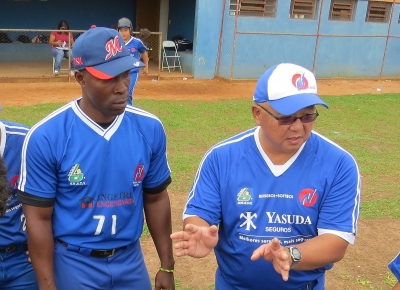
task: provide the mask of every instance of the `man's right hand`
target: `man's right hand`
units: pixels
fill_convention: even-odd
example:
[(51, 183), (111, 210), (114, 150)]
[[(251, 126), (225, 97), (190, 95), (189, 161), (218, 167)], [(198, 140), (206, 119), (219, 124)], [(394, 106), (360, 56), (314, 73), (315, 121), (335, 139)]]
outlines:
[(172, 233), (170, 236), (172, 240), (179, 240), (175, 245), (175, 249), (178, 250), (176, 254), (178, 257), (187, 255), (193, 257), (197, 258), (201, 258), (207, 256), (216, 245), (218, 241), (218, 229), (215, 225), (211, 226), (197, 226), (193, 224), (186, 224), (183, 231)]

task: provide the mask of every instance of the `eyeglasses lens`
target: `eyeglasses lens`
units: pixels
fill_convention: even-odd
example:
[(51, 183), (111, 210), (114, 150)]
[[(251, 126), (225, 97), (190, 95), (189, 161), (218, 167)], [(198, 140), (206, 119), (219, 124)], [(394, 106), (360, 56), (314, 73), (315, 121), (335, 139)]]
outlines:
[(294, 123), (297, 119), (300, 119), (302, 123), (308, 123), (312, 122), (317, 118), (318, 114), (318, 112), (311, 114), (307, 114), (301, 117), (289, 116), (279, 117), (278, 119), (278, 123), (281, 125), (290, 125)]

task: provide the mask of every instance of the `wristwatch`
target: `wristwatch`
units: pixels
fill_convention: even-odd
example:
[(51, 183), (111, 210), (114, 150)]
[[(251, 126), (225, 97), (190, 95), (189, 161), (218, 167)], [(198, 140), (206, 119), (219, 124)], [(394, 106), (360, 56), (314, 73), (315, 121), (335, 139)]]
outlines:
[(290, 255), (292, 260), (292, 264), (290, 268), (291, 269), (295, 268), (295, 267), (301, 260), (302, 256), (300, 250), (296, 247), (291, 246), (289, 247), (288, 247)]

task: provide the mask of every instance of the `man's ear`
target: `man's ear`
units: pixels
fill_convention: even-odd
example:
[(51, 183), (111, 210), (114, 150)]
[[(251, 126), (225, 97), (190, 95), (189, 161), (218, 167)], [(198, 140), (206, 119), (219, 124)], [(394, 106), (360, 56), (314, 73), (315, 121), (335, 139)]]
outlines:
[(85, 86), (85, 73), (82, 71), (75, 71), (75, 78), (78, 83), (82, 86)]
[(252, 110), (253, 117), (257, 125), (260, 125), (261, 123), (261, 111), (259, 107), (255, 104), (253, 104), (251, 108)]

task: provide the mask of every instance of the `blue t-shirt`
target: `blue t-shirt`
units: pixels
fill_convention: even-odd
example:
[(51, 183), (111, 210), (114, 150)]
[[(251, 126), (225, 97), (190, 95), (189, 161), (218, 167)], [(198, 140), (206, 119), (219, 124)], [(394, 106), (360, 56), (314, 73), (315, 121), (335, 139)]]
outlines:
[(255, 262), (250, 260), (251, 255), (255, 249), (277, 237), (284, 246), (302, 243), (318, 235), (320, 231), (336, 231), (345, 232), (350, 238), (350, 242), (354, 242), (359, 211), (360, 191), (360, 177), (357, 165), (352, 156), (333, 142), (313, 131), (310, 137), (300, 150), (284, 165), (275, 166), (264, 152), (260, 144), (258, 136), (260, 128), (256, 127), (215, 145), (205, 155), (201, 162), (188, 198), (188, 202), (184, 211), (184, 218), (189, 215), (195, 215), (201, 217), (211, 225), (219, 225), (219, 242), (215, 248), (215, 252), (220, 272), (224, 279), (229, 282), (233, 289), (300, 289), (305, 283), (318, 279), (331, 265), (310, 271), (291, 271), (287, 282), (283, 281), (281, 275), (274, 270), (271, 263), (261, 258)]
[[(135, 37), (131, 37), (131, 38), (125, 45), (128, 49), (131, 55), (140, 60), (140, 57), (139, 52), (142, 53), (146, 52), (148, 49), (145, 45), (140, 39)], [(132, 70), (131, 68), (130, 74), (138, 73), (140, 69), (138, 68), (133, 68)]]
[(76, 99), (54, 112), (35, 125), (28, 134), (24, 146), (21, 166), (22, 174), (19, 188), (22, 192), (43, 198), (55, 198), (53, 217), (53, 236), (73, 245), (94, 249), (116, 248), (129, 245), (138, 240), (143, 230), (143, 194), (156, 194), (163, 190), (157, 190), (170, 181), (170, 170), (166, 155), (166, 137), (161, 121), (154, 115), (135, 107), (128, 106), (123, 114), (119, 115), (108, 128), (104, 129), (83, 113)]
[(389, 268), (395, 276), (399, 282), (400, 280), (400, 251), (399, 254), (390, 262), (388, 266)]
[(11, 196), (8, 202), (5, 215), (0, 220), (0, 248), (4, 248), (13, 244), (20, 244), (26, 242), (25, 221), (25, 217), (22, 211), (22, 205), (17, 199), (17, 188), (20, 176), (21, 153), (24, 140), (26, 135), (29, 130), (27, 126), (11, 122), (0, 120), (0, 127), (1, 136), (0, 147), (0, 155), (4, 158), (4, 163), (7, 169), (7, 178), (11, 191)]

